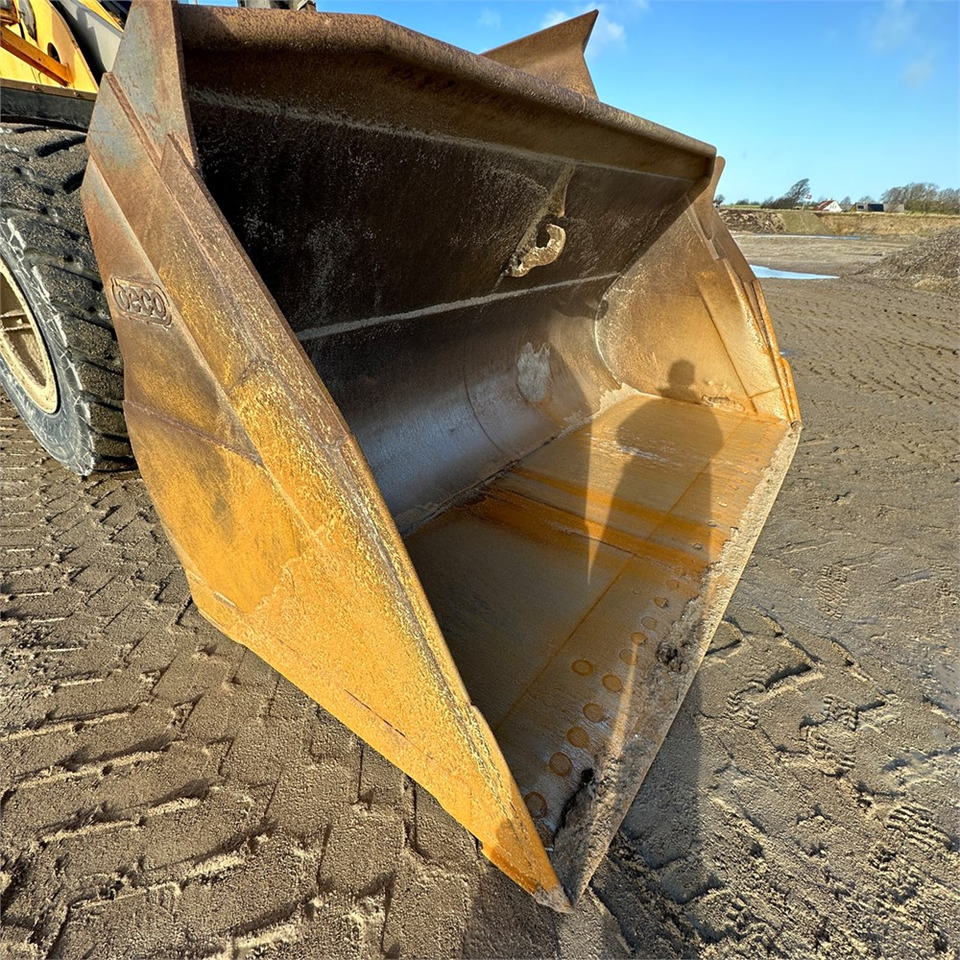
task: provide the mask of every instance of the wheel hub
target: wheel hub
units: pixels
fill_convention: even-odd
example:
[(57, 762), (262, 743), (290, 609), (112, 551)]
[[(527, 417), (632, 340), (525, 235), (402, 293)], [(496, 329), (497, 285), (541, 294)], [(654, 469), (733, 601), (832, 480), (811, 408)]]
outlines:
[(36, 320), (22, 293), (5, 264), (0, 260), (0, 355), (32, 402), (46, 413), (53, 413), (57, 408), (59, 399), (56, 381), (49, 353)]

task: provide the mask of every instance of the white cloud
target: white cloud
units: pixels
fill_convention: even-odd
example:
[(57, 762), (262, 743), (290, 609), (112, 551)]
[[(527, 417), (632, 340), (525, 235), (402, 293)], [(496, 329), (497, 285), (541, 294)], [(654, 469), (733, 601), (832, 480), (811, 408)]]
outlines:
[(911, 62), (905, 69), (901, 76), (902, 82), (913, 89), (921, 86), (929, 79), (933, 72), (934, 66), (934, 58), (933, 54), (929, 54)]
[(495, 28), (500, 28), (502, 22), (500, 13), (492, 10), (488, 8), (484, 8), (481, 13), (476, 23), (481, 26)]
[(601, 47), (611, 44), (619, 45), (623, 43), (626, 31), (623, 24), (610, 18), (607, 14), (602, 5), (592, 39), (596, 47)]
[[(584, 6), (570, 9), (562, 9), (552, 8), (541, 21), (541, 29), (545, 29), (577, 16), (597, 10), (599, 14), (587, 50), (592, 59), (607, 47), (624, 47), (626, 38), (626, 28), (622, 20), (622, 14), (630, 15), (644, 12), (649, 8), (648, 0), (624, 0), (618, 3), (588, 3)], [(612, 12), (617, 13), (617, 20), (612, 16)]]
[(882, 53), (889, 51), (901, 46), (908, 41), (913, 33), (916, 18), (914, 12), (908, 9), (905, 0), (886, 0), (879, 18), (874, 25), (871, 34), (871, 43), (875, 51)]
[(896, 56), (904, 65), (900, 75), (901, 82), (908, 87), (917, 88), (926, 83), (934, 72), (937, 45), (934, 38), (926, 34), (919, 23), (920, 9), (917, 5), (906, 0), (885, 0), (880, 15), (870, 27), (870, 44), (875, 53), (888, 56)]
[(556, 9), (551, 9), (544, 17), (541, 22), (540, 29), (546, 29), (567, 20), (576, 15), (569, 12)]

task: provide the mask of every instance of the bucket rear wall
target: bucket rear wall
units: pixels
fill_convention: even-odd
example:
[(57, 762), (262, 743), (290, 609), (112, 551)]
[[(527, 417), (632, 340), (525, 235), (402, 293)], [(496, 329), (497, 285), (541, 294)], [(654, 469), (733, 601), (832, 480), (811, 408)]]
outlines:
[[(300, 110), (291, 115), (263, 96), (222, 106), (215, 91), (198, 83), (187, 88), (206, 183), (293, 328), (363, 449), (389, 507), (403, 530), (411, 527), (444, 504), (598, 411), (606, 394), (621, 387), (600, 358), (594, 328), (606, 289), (642, 251), (666, 217), (675, 216), (690, 185), (687, 180), (584, 164), (482, 142), (352, 124)], [(536, 230), (552, 202), (565, 212), (550, 219), (564, 228), (568, 239), (560, 259), (521, 278), (507, 276), (506, 266), (527, 232)]]

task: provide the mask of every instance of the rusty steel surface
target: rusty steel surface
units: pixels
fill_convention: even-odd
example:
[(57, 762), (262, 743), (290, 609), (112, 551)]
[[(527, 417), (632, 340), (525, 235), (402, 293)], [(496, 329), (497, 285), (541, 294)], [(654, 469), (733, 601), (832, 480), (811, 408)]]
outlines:
[(597, 102), (582, 54), (593, 18), (581, 18), (479, 57), (372, 17), (186, 7), (160, 2), (134, 5), (113, 73), (105, 76), (91, 129), (83, 199), (124, 358), (126, 418), (140, 469), (187, 575), (197, 607), (228, 636), (253, 650), (421, 784), (481, 842), (485, 855), (546, 905), (568, 910), (595, 870), (669, 728), (772, 504), (797, 442), (799, 419), (789, 369), (780, 357), (758, 284), (711, 206), (720, 164), (712, 147)]

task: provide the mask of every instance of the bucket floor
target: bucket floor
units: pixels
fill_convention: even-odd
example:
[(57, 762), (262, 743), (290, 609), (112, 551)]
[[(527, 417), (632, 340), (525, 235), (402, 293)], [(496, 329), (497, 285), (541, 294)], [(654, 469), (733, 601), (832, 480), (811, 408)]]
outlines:
[(674, 627), (689, 602), (709, 590), (705, 575), (736, 527), (764, 522), (747, 514), (748, 502), (789, 428), (784, 422), (662, 397), (636, 395), (605, 411), (585, 425), (541, 447), (479, 491), (476, 498), (448, 509), (408, 537), (407, 547), (470, 696), (489, 722), (544, 837), (552, 836), (571, 797), (603, 758), (620, 752), (625, 738), (640, 735), (660, 743), (674, 717), (649, 687), (666, 673), (684, 691), (705, 650), (678, 644)]

